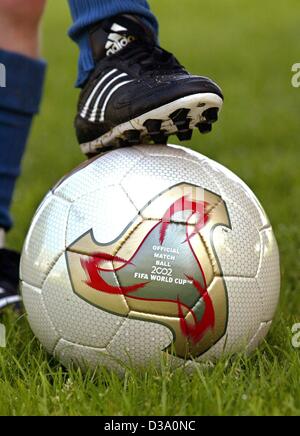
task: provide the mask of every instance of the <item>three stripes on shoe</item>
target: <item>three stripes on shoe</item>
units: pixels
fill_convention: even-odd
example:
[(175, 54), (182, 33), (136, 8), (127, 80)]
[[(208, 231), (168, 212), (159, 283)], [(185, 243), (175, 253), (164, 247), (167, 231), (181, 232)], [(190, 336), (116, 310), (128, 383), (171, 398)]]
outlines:
[(80, 114), (82, 118), (87, 118), (90, 122), (94, 122), (98, 121), (103, 122), (105, 121), (105, 114), (107, 106), (114, 93), (120, 88), (125, 85), (133, 81), (134, 80), (128, 80), (129, 76), (125, 73), (121, 73), (116, 69), (114, 69), (104, 75), (95, 87), (93, 91), (86, 102)]

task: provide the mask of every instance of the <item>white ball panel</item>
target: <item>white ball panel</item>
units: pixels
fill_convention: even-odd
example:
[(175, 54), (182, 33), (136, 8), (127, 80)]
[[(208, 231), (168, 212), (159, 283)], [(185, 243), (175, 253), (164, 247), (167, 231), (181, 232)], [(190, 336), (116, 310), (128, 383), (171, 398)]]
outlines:
[(70, 207), (70, 203), (54, 195), (48, 195), (35, 216), (32, 223), (24, 245), (21, 262), (21, 279), (32, 285), (40, 288), (48, 273), (66, 247), (65, 239), (68, 216)]
[(98, 242), (105, 243), (111, 242), (120, 235), (120, 234), (137, 215), (137, 211), (125, 193), (120, 186), (111, 186), (109, 187), (99, 187), (96, 191), (90, 192), (73, 203), (70, 211), (67, 229), (67, 247), (71, 244), (80, 236), (92, 229), (95, 237)]
[(50, 354), (52, 352), (59, 339), (59, 336), (52, 323), (48, 315), (47, 310), (43, 302), (40, 290), (24, 282), (21, 282), (21, 289), (24, 303), (30, 325), (34, 333), (44, 346)]
[(79, 366), (84, 372), (88, 369), (93, 370), (103, 367), (116, 371), (120, 374), (124, 373), (124, 368), (112, 357), (108, 355), (105, 349), (94, 348), (77, 344), (61, 339), (56, 346), (54, 354), (57, 359), (66, 367), (71, 367), (72, 365)]
[(169, 156), (150, 156), (146, 158), (133, 168), (131, 172), (126, 177), (121, 184), (138, 210), (142, 209), (146, 204), (167, 189), (177, 184), (184, 182), (193, 184), (212, 191), (217, 188), (209, 175), (203, 170), (201, 161), (191, 160), (187, 154), (186, 160), (179, 156), (177, 157)]
[(95, 189), (99, 186), (106, 186), (118, 184), (131, 168), (145, 156), (137, 150), (129, 149), (123, 149), (121, 150), (117, 150), (101, 156), (86, 163), (82, 169), (76, 170), (55, 189), (56, 194), (71, 201), (74, 201), (83, 195)]
[(198, 163), (202, 161), (207, 159), (205, 156), (190, 149), (177, 145), (173, 145), (167, 144), (169, 145), (149, 145), (135, 146), (134, 148), (145, 154), (149, 156), (168, 157), (177, 157), (181, 159), (186, 159), (190, 161), (194, 161)]
[(204, 169), (210, 174), (211, 178), (216, 182), (219, 188), (219, 192), (225, 201), (229, 200), (239, 205), (251, 219), (258, 228), (259, 229), (270, 224), (267, 216), (260, 203), (253, 193), (244, 182), (228, 169), (214, 161), (208, 159), (203, 164)]
[(272, 324), (272, 320), (268, 322), (262, 322), (259, 327), (257, 331), (249, 343), (247, 347), (247, 352), (250, 353), (259, 347), (259, 346), (267, 335), (269, 331)]
[(161, 352), (172, 343), (173, 336), (170, 330), (164, 326), (154, 323), (131, 319), (127, 319), (121, 327), (107, 348), (108, 353), (120, 359), (128, 364), (133, 363), (137, 366), (143, 366), (149, 364), (159, 364), (161, 360)]
[(231, 223), (232, 230), (219, 226), (214, 229), (213, 236), (214, 245), (219, 262), (224, 276), (247, 277), (251, 278), (256, 276), (259, 266), (261, 251), (261, 240), (259, 232), (249, 218), (249, 217), (237, 204), (227, 201), (226, 203)]
[(263, 296), (263, 321), (268, 321), (273, 319), (278, 304), (280, 293), (280, 264), (278, 246), (272, 229), (270, 228), (259, 232), (262, 240), (262, 245), (261, 260), (257, 276), (257, 280)]
[(124, 318), (113, 315), (93, 306), (77, 296), (73, 291), (68, 272), (65, 256), (63, 254), (48, 276), (44, 284), (42, 291), (42, 295), (50, 317), (56, 329), (62, 338), (71, 342), (98, 348), (104, 348), (111, 340), (124, 321)]
[(198, 360), (200, 361), (212, 358), (220, 358), (223, 352), (233, 353), (245, 350), (250, 340), (256, 333), (261, 323), (262, 317), (262, 299), (260, 290), (255, 279), (229, 278), (225, 278), (228, 295), (229, 310), (227, 331), (224, 337), (202, 356)]

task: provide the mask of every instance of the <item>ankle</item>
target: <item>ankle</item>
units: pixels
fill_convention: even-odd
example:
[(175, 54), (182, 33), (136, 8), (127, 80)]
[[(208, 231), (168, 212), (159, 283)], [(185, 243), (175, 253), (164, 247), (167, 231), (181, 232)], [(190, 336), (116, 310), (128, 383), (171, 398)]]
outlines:
[(4, 248), (5, 242), (5, 233), (4, 229), (0, 228), (0, 249)]

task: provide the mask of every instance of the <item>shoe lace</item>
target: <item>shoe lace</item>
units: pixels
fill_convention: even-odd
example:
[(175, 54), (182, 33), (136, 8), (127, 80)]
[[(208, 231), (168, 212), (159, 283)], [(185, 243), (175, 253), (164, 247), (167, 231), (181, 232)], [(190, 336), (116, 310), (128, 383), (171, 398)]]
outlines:
[(165, 50), (156, 45), (152, 45), (144, 43), (138, 42), (140, 43), (132, 43), (130, 49), (127, 54), (129, 66), (137, 66), (142, 73), (147, 73), (152, 75), (158, 72), (161, 73), (166, 73), (182, 71), (183, 67), (173, 55)]

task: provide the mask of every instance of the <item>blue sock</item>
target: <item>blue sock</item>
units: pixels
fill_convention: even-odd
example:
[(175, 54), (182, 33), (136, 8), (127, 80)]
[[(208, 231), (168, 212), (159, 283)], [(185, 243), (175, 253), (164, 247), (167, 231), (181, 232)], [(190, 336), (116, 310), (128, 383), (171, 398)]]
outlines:
[(69, 0), (69, 3), (74, 23), (69, 32), (70, 37), (77, 43), (80, 49), (77, 85), (79, 88), (85, 81), (94, 67), (94, 62), (90, 48), (87, 29), (92, 25), (102, 20), (121, 14), (133, 14), (140, 15), (143, 19), (152, 29), (156, 33), (158, 33), (158, 24), (156, 18), (150, 10), (149, 6), (146, 0)]
[[(34, 60), (15, 53), (0, 50), (0, 57), (1, 71), (6, 70), (5, 79), (2, 77), (0, 89), (0, 227), (9, 230), (12, 225), (12, 221), (9, 212), (16, 180), (20, 173), (20, 167), (22, 158), (32, 122), (33, 115), (38, 112), (39, 105), (41, 98), (44, 79), (45, 65), (44, 61)], [(2, 87), (6, 83), (6, 87)]]

